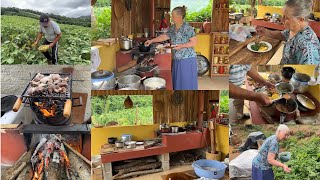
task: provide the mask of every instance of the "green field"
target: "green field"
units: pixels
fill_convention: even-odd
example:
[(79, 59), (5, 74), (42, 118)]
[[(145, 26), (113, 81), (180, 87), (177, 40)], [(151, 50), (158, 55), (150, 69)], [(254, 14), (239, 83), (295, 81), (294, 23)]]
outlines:
[[(39, 28), (39, 24), (38, 20), (30, 18), (18, 16), (12, 16), (2, 15), (1, 18), (2, 23), (1, 32), (1, 64), (46, 64), (47, 60), (46, 59), (41, 52), (39, 52), (37, 48), (32, 48), (31, 44), (35, 41)], [(91, 28), (87, 27), (77, 26), (73, 25), (59, 24), (60, 28), (62, 32), (62, 37), (59, 42), (59, 50), (58, 54), (59, 60), (59, 64), (91, 64), (90, 55), (90, 45), (91, 36), (90, 38)], [(39, 44), (44, 40), (44, 36)]]

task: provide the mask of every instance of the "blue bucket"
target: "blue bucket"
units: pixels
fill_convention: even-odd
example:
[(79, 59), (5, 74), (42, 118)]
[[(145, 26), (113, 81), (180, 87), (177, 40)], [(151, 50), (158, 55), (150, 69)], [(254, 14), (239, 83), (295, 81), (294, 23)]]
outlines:
[(202, 160), (195, 161), (192, 165), (196, 174), (200, 177), (210, 178), (215, 179), (219, 179), (223, 177), (225, 173), (226, 165), (220, 162), (215, 160), (211, 160), (201, 159)]

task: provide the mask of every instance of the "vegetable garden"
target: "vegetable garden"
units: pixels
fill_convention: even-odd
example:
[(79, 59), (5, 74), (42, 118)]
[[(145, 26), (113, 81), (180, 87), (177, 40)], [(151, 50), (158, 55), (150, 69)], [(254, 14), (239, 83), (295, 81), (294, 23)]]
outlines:
[[(38, 52), (38, 47), (31, 47), (36, 38), (37, 34), (39, 30), (39, 21), (35, 19), (26, 17), (16, 16), (12, 16), (2, 15), (1, 18), (2, 23), (1, 34), (1, 64), (47, 64), (47, 60), (39, 50)], [(91, 63), (90, 56), (90, 33), (91, 27), (85, 27), (72, 25), (60, 24), (59, 25), (62, 32), (62, 36), (59, 42), (59, 49), (58, 53), (59, 60), (59, 64), (81, 64), (86, 65)], [(38, 45), (39, 47), (44, 39), (43, 37), (39, 43)]]

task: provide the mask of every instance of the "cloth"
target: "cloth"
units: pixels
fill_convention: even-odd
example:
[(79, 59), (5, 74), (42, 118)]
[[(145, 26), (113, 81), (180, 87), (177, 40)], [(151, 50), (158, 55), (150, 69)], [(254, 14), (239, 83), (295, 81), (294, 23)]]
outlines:
[(231, 121), (231, 123), (237, 123), (238, 117), (243, 117), (244, 100), (238, 99), (234, 99), (230, 98), (229, 101), (229, 118)]
[(273, 136), (268, 137), (265, 141), (261, 147), (259, 151), (259, 154), (254, 158), (253, 162), (253, 166), (254, 166), (262, 170), (265, 170), (272, 169), (272, 165), (268, 163), (267, 157), (268, 155), (268, 153), (272, 153), (276, 154), (276, 157), (279, 153), (279, 143), (276, 137), (276, 135), (271, 135)]
[(99, 52), (99, 48), (97, 47), (91, 47), (91, 59), (92, 65), (91, 72), (93, 72), (97, 71), (97, 70), (101, 63), (101, 60)]
[[(54, 64), (54, 65), (58, 64), (58, 41), (52, 48), (52, 55), (49, 55), (51, 54), (47, 51), (48, 52), (43, 52), (44, 55), (47, 59), (49, 64)], [(50, 45), (48, 44), (52, 43), (46, 40), (44, 40), (43, 45)]]
[(284, 37), (285, 37), (286, 41), (284, 45), (284, 47), (283, 56), (280, 64), (320, 64), (320, 43), (315, 33), (310, 26), (307, 26), (301, 31), (293, 37), (290, 40), (289, 36), (290, 32), (289, 30), (285, 30), (281, 32)]
[(197, 62), (195, 57), (191, 57), (193, 58), (189, 58), (181, 60), (174, 60), (172, 66), (172, 76), (173, 86), (174, 90), (198, 90), (198, 81), (197, 66)]
[(45, 39), (50, 42), (53, 42), (57, 35), (61, 33), (61, 32), (60, 28), (58, 24), (52, 20), (50, 20), (49, 23), (48, 27), (46, 28), (41, 25), (40, 26), (40, 32), (44, 33), (45, 35)]
[(235, 84), (233, 85), (239, 86), (243, 85), (243, 83), (246, 77), (248, 71), (250, 71), (251, 67), (251, 65), (230, 65), (230, 71), (229, 82)]
[[(167, 32), (167, 36), (171, 39), (171, 43), (174, 45), (188, 43), (190, 38), (191, 38), (197, 35), (196, 34), (193, 29), (194, 28), (187, 23), (185, 21), (182, 26), (177, 30), (176, 29), (175, 25), (171, 26)], [(181, 60), (186, 59), (193, 57), (196, 57), (196, 53), (194, 49), (194, 48), (189, 47), (191, 48), (183, 48), (179, 50), (173, 50), (173, 59), (177, 60)]]
[(252, 166), (252, 180), (274, 180), (274, 174), (271, 168), (267, 170), (262, 170), (254, 166)]
[(243, 178), (248, 178), (252, 176), (252, 162), (254, 157), (258, 154), (258, 150), (252, 149), (251, 149), (241, 153), (241, 154), (229, 162), (229, 173), (230, 179), (234, 178), (245, 179)]

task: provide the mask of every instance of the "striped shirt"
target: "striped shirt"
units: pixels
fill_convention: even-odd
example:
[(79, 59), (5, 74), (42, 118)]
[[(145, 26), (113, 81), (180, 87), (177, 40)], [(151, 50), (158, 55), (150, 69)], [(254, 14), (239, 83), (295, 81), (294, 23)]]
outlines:
[(229, 82), (235, 84), (233, 85), (239, 86), (243, 85), (243, 83), (247, 74), (248, 70), (249, 72), (251, 68), (251, 65), (230, 65), (230, 71)]

